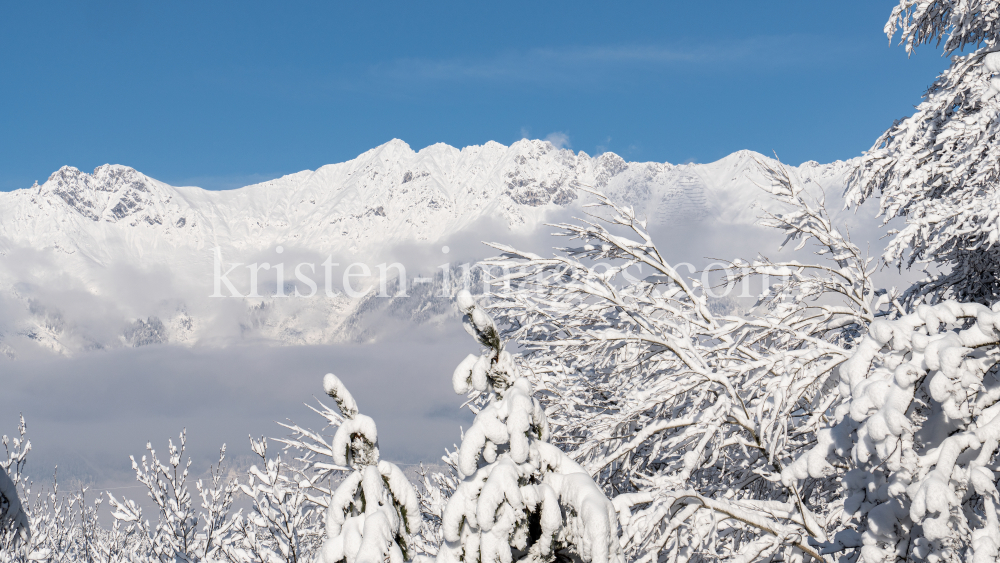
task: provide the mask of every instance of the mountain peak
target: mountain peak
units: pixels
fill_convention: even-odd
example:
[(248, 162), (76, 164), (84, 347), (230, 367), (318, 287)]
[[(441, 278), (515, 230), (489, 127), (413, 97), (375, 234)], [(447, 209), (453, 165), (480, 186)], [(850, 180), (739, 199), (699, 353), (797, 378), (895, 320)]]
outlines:
[(97, 189), (103, 191), (116, 191), (124, 185), (137, 181), (142, 181), (148, 178), (133, 168), (124, 165), (114, 164), (104, 164), (95, 168), (91, 175), (72, 166), (63, 166), (52, 174), (45, 184), (56, 183), (71, 184), (78, 183), (92, 189)]
[[(97, 167), (91, 175), (71, 166), (64, 166), (54, 173), (49, 178), (41, 187), (41, 193), (54, 195), (79, 214), (93, 221), (115, 222), (141, 211), (154, 201), (169, 200), (170, 195), (158, 193), (156, 182), (131, 167), (115, 164), (106, 164)], [(156, 221), (147, 217), (147, 221)]]
[(399, 159), (401, 156), (414, 154), (414, 152), (408, 143), (394, 137), (393, 139), (364, 153), (357, 158), (360, 159), (366, 156), (371, 156), (378, 155), (387, 159)]

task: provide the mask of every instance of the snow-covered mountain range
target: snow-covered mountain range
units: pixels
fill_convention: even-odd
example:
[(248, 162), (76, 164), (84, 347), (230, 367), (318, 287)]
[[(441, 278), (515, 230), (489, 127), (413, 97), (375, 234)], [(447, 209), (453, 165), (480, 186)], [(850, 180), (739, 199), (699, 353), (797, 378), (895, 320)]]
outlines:
[[(451, 310), (444, 302), (431, 307), (433, 282), (410, 293), (432, 294), (408, 301), (324, 297), (322, 273), (310, 276), (321, 286), (315, 298), (275, 299), (274, 271), (261, 272), (261, 298), (211, 298), (216, 247), (225, 265), (284, 261), (286, 282), (299, 262), (311, 263), (316, 274), (325, 258), (337, 257), (337, 286), (345, 265), (355, 260), (374, 267), (401, 253), (419, 261), (414, 248), (482, 237), (531, 236), (545, 220), (574, 212), (589, 198), (579, 187), (594, 187), (647, 215), (653, 225), (687, 225), (697, 228), (753, 224), (759, 212), (751, 202), (767, 199), (754, 184), (756, 152), (740, 151), (711, 164), (630, 163), (611, 152), (596, 156), (556, 148), (548, 142), (524, 139), (508, 147), (494, 142), (459, 149), (440, 143), (415, 152), (404, 142), (395, 139), (348, 162), (323, 166), (236, 190), (216, 191), (166, 185), (124, 165), (103, 165), (89, 174), (68, 166), (57, 171), (43, 184), (0, 195), (0, 350), (10, 358), (34, 347), (69, 354), (84, 350), (162, 342), (217, 345), (259, 339), (282, 343), (318, 343), (374, 337), (376, 312), (420, 316), (425, 320)], [(852, 161), (827, 164), (807, 163), (793, 169), (802, 179), (815, 182), (832, 196), (840, 195)], [(448, 258), (438, 254), (407, 268), (432, 272)], [(242, 266), (236, 284), (245, 295), (249, 276)]]

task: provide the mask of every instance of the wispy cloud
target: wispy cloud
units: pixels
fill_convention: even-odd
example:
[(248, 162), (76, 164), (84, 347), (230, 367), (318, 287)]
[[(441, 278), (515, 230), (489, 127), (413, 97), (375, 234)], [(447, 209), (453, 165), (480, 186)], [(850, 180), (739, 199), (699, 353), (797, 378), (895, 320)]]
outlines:
[(368, 71), (374, 79), (430, 82), (453, 81), (550, 82), (579, 76), (579, 70), (584, 67), (606, 67), (610, 65), (633, 64), (655, 64), (691, 62), (701, 58), (704, 54), (651, 47), (612, 47), (600, 47), (561, 49), (534, 49), (518, 52), (510, 52), (487, 58), (421, 59), (399, 59), (374, 66)]
[[(556, 82), (597, 80), (617, 71), (644, 68), (650, 70), (675, 68), (680, 66), (729, 67), (730, 71), (737, 65), (778, 67), (840, 56), (849, 45), (801, 36), (765, 36), (727, 43), (719, 42), (700, 45), (667, 46), (657, 45), (615, 45), (556, 48), (540, 48), (508, 52), (488, 57), (436, 59), (416, 58), (397, 59), (371, 67), (369, 73), (374, 79), (406, 81), (409, 85), (418, 82), (458, 82), (479, 81), (552, 83)], [(822, 51), (808, 47), (819, 43), (824, 45)]]
[(719, 40), (697, 44), (619, 44), (516, 49), (473, 56), (391, 58), (319, 73), (304, 68), (284, 66), (264, 66), (198, 74), (192, 80), (243, 90), (251, 84), (254, 90), (287, 99), (324, 99), (333, 92), (374, 93), (381, 97), (409, 98), (418, 90), (460, 86), (579, 88), (605, 88), (632, 84), (651, 76), (676, 73), (678, 77), (709, 73), (728, 76), (763, 71), (793, 71), (808, 65), (834, 65), (856, 60), (857, 50), (864, 48), (845, 38), (797, 34), (777, 36), (762, 36), (736, 40)]
[(546, 136), (544, 140), (549, 142), (557, 148), (562, 149), (566, 149), (571, 148), (571, 145), (569, 137), (566, 133), (560, 132), (553, 132)]

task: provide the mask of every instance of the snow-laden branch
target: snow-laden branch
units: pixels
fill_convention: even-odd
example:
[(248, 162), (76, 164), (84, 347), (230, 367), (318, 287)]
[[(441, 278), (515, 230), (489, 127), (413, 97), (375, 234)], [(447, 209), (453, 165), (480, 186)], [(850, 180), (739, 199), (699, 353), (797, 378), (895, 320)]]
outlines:
[(900, 0), (899, 4), (893, 9), (890, 18), (885, 26), (885, 32), (891, 41), (898, 30), (901, 34), (900, 43), (904, 45), (909, 55), (920, 44), (934, 44), (942, 47), (946, 53), (983, 43), (990, 47), (994, 46), (1000, 38), (1000, 23), (995, 15), (1000, 9), (1000, 3), (996, 0)]
[(503, 255), (485, 262), (508, 273), (494, 280), (499, 293), (490, 308), (499, 317), (504, 336), (518, 342), (526, 352), (519, 361), (540, 392), (555, 442), (587, 469), (616, 501), (627, 533), (623, 539), (628, 559), (656, 561), (663, 557), (690, 557), (694, 554), (735, 560), (748, 549), (762, 557), (782, 551), (789, 557), (821, 557), (808, 541), (827, 542), (828, 517), (838, 484), (828, 481), (782, 482), (784, 468), (815, 442), (816, 432), (841, 402), (835, 369), (850, 358), (849, 349), (877, 317), (899, 314), (889, 293), (875, 290), (871, 278), (873, 263), (830, 222), (821, 197), (817, 197), (783, 167), (759, 163), (770, 182), (762, 187), (791, 211), (765, 216), (763, 224), (784, 231), (788, 242), (815, 243), (821, 264), (778, 262), (761, 257), (752, 262), (731, 261), (729, 284), (755, 278), (780, 276), (779, 283), (766, 287), (758, 306), (746, 317), (714, 315), (697, 283), (688, 283), (665, 261), (636, 213), (597, 193), (592, 220), (555, 225), (561, 235), (581, 242), (549, 259), (496, 244)]
[(939, 43), (946, 35), (945, 52), (983, 45), (972, 53), (953, 57), (950, 67), (937, 78), (912, 116), (894, 123), (863, 157), (849, 180), (848, 204), (858, 204), (872, 197), (880, 197), (880, 210), (886, 221), (905, 216), (906, 227), (888, 234), (895, 235), (885, 252), (885, 260), (903, 267), (930, 263), (941, 270), (914, 285), (902, 300), (909, 306), (952, 299), (989, 304), (1000, 298), (996, 272), (1000, 259), (997, 243), (1000, 239), (996, 187), (1000, 179), (1000, 144), (998, 140), (1000, 107), (1000, 54), (997, 50), (1000, 28), (1000, 3), (995, 0), (901, 0), (885, 29), (891, 37), (898, 28), (908, 51), (922, 43)]
[(1000, 307), (946, 302), (933, 306), (920, 306), (916, 312), (895, 320), (877, 320), (839, 371), (841, 394), (847, 397), (817, 436), (817, 443), (782, 472), (784, 483), (833, 478), (844, 483), (843, 506), (832, 541), (819, 543), (824, 553), (836, 553), (849, 548), (861, 548), (859, 561), (872, 562), (896, 558), (947, 561), (994, 561), (1000, 553), (1000, 524), (997, 517), (996, 458), (1000, 444), (1000, 379), (995, 368), (1000, 357)]

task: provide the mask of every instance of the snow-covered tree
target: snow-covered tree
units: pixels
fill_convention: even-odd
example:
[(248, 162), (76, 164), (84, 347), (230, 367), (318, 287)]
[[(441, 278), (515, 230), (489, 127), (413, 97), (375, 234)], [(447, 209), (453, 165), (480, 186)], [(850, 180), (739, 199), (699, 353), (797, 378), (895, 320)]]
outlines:
[(195, 484), (201, 498), (200, 509), (195, 503), (188, 486), (188, 477), (192, 460), (183, 461), (186, 442), (186, 430), (179, 434), (179, 445), (168, 440), (168, 458), (163, 463), (150, 443), (146, 443), (149, 456), (144, 455), (139, 461), (130, 456), (137, 481), (144, 485), (157, 510), (157, 522), (153, 527), (144, 519), (139, 504), (126, 499), (120, 501), (108, 493), (115, 520), (138, 528), (151, 542), (145, 556), (149, 560), (164, 563), (212, 561), (223, 558), (232, 540), (237, 515), (231, 511), (238, 485), (235, 480), (225, 480), (222, 475), (222, 466), (225, 459), (225, 445), (221, 448), (218, 466), (213, 469), (211, 486), (207, 488), (201, 479)]
[(416, 493), (403, 472), (395, 465), (379, 458), (379, 452), (376, 425), (370, 417), (360, 414), (355, 400), (341, 381), (332, 374), (327, 374), (323, 381), (325, 392), (334, 399), (344, 418), (334, 437), (331, 447), (335, 464), (352, 468), (353, 472), (340, 483), (329, 502), (326, 519), (326, 540), (322, 547), (321, 555), (323, 563), (400, 563), (411, 559), (409, 534), (417, 532), (421, 519)]
[[(141, 535), (135, 526), (121, 527), (117, 522), (109, 529), (102, 528), (98, 522), (97, 511), (105, 499), (103, 495), (98, 496), (90, 506), (86, 501), (87, 488), (69, 494), (61, 493), (55, 476), (50, 490), (35, 488), (24, 472), (31, 445), (26, 436), (26, 426), (22, 416), (19, 427), (19, 437), (3, 437), (3, 443), (6, 447), (6, 459), (0, 459), (0, 478), (5, 475), (11, 480), (14, 493), (20, 497), (18, 522), (12, 525), (13, 520), (8, 520), (0, 531), (0, 563), (56, 562), (119, 563), (136, 561), (145, 562), (144, 555), (148, 550), (148, 537)], [(9, 511), (11, 505), (0, 502)]]
[(619, 511), (628, 558), (639, 561), (699, 557), (747, 560), (781, 554), (786, 558), (819, 557), (808, 538), (826, 541), (827, 507), (839, 490), (833, 480), (782, 483), (782, 472), (814, 439), (826, 416), (840, 404), (835, 370), (870, 323), (893, 307), (892, 294), (874, 289), (872, 260), (838, 231), (825, 212), (822, 194), (812, 193), (778, 163), (761, 162), (769, 182), (763, 187), (791, 211), (765, 216), (764, 224), (783, 230), (789, 241), (817, 243), (816, 254), (829, 261), (813, 265), (759, 258), (751, 262), (733, 261), (729, 283), (765, 276), (778, 283), (767, 285), (755, 310), (745, 318), (713, 315), (698, 282), (689, 282), (661, 257), (641, 218), (597, 192), (593, 221), (556, 225), (562, 235), (583, 242), (548, 259), (497, 244), (505, 254), (486, 263), (505, 267), (510, 274), (496, 280), (498, 295), (492, 307), (502, 321), (505, 335), (525, 348), (521, 360), (542, 393), (556, 442), (599, 481)]
[(458, 308), (465, 313), (465, 328), (485, 349), (479, 356), (469, 355), (456, 369), (453, 376), (454, 390), (460, 394), (485, 395), (484, 407), (479, 410), (472, 426), (464, 434), (457, 461), (461, 481), (446, 505), (441, 523), (444, 541), (436, 559), (443, 563), (509, 563), (514, 560), (553, 561), (562, 557), (575, 557), (585, 562), (602, 563), (622, 561), (614, 508), (585, 470), (556, 447), (548, 443), (549, 433), (545, 415), (528, 379), (521, 375), (512, 355), (505, 350), (493, 320), (475, 301), (468, 291), (462, 290), (457, 297)]
[(296, 481), (297, 474), (279, 457), (267, 458), (267, 440), (263, 438), (256, 440), (250, 437), (252, 451), (260, 458), (261, 466), (253, 465), (249, 469), (247, 482), (239, 485), (243, 493), (252, 500), (252, 507), (246, 518), (236, 517), (232, 525), (234, 538), (226, 552), (230, 559), (239, 563), (268, 562), (298, 563), (312, 560), (310, 556), (318, 550), (321, 534), (316, 507), (309, 503), (306, 485)]
[(19, 498), (18, 485), (22, 478), (22, 473), (27, 453), (30, 449), (30, 443), (24, 437), (26, 427), (22, 415), (19, 426), (20, 436), (12, 439), (6, 435), (2, 435), (2, 443), (5, 448), (5, 459), (0, 464), (0, 550), (11, 551), (17, 548), (20, 544), (27, 543), (31, 537), (31, 531), (28, 515)]
[(452, 451), (446, 450), (446, 454), (442, 458), (446, 465), (443, 471), (431, 471), (421, 464), (418, 470), (420, 481), (417, 493), (422, 520), (418, 533), (413, 536), (414, 544), (419, 557), (436, 558), (444, 539), (442, 528), (443, 517), (449, 500), (461, 481), (458, 465), (458, 447)]
[(996, 488), (1000, 434), (1000, 378), (994, 368), (1000, 359), (1000, 307), (948, 301), (933, 306), (922, 305), (913, 313), (894, 320), (877, 320), (839, 370), (840, 394), (848, 399), (836, 409), (828, 425), (818, 433), (816, 445), (783, 470), (782, 481), (788, 485), (833, 476), (844, 485), (830, 518), (837, 532), (821, 546), (824, 554), (845, 552), (844, 559), (868, 562), (899, 561), (996, 561), (1000, 555), (1000, 521), (996, 512), (1000, 498)]
[(859, 203), (878, 194), (885, 221), (902, 216), (907, 221), (886, 249), (885, 260), (907, 268), (917, 263), (931, 263), (944, 269), (915, 284), (904, 298), (908, 304), (939, 301), (948, 298), (989, 304), (1000, 298), (1000, 280), (996, 274), (1000, 265), (1000, 191), (996, 188), (1000, 179), (1000, 119), (1000, 75), (1000, 54), (997, 50), (1000, 37), (1000, 4), (995, 0), (900, 0), (884, 30), (891, 40), (898, 31), (908, 53), (924, 43), (942, 44), (946, 55), (967, 47), (980, 47), (971, 53), (953, 57), (950, 65), (929, 88), (912, 116), (898, 121), (877, 140), (850, 179), (848, 202)]

